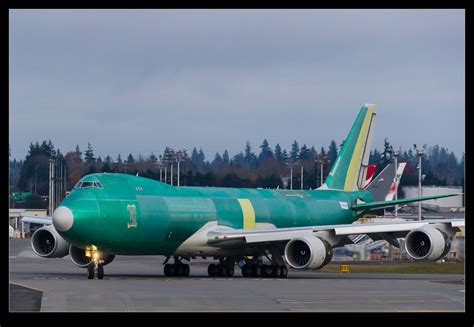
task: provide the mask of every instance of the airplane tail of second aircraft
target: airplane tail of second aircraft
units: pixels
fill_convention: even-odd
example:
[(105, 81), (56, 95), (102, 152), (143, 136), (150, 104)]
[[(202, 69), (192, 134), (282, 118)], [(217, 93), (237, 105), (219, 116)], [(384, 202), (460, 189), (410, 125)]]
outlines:
[(364, 104), (361, 108), (357, 117), (335, 161), (329, 174), (320, 189), (334, 189), (348, 191), (357, 191), (363, 186), (368, 166), (370, 152), (375, 124), (376, 108), (375, 104)]

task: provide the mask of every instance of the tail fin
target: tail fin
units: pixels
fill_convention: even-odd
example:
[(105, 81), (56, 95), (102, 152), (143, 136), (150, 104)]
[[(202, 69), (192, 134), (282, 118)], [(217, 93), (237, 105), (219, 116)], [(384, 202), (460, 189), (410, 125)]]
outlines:
[(375, 124), (376, 108), (375, 104), (364, 104), (361, 108), (357, 117), (329, 174), (324, 183), (319, 189), (335, 189), (347, 191), (357, 191), (362, 187), (364, 182), (368, 165), (370, 149), (372, 141), (374, 128)]
[(369, 165), (367, 169), (367, 173), (365, 181), (362, 187), (362, 189), (366, 189), (368, 186), (372, 181), (377, 165), (375, 164), (371, 165)]
[[(393, 179), (393, 181), (390, 187), (390, 189), (388, 193), (385, 198), (385, 201), (390, 201), (394, 199), (395, 193), (397, 189), (402, 175), (406, 165), (406, 162), (401, 162), (403, 163), (399, 163), (397, 168), (397, 172)], [(372, 200), (375, 201), (377, 200)]]
[(365, 190), (369, 191), (372, 195), (372, 201), (376, 202), (379, 201), (386, 201), (393, 200), (393, 197), (389, 199), (385, 198), (393, 191), (393, 196), (395, 193), (395, 179), (396, 175), (395, 170), (395, 163), (390, 163), (381, 171), (365, 189)]

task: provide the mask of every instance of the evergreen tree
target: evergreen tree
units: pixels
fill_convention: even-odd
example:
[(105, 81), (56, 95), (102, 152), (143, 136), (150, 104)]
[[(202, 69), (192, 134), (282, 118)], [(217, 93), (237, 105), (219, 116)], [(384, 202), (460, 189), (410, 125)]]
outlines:
[(255, 167), (255, 166), (257, 159), (256, 155), (253, 153), (250, 144), (248, 140), (245, 147), (244, 158), (244, 160), (245, 164), (249, 167)]
[(327, 155), (325, 150), (324, 147), (321, 147), (320, 154), (322, 156), (326, 156)]
[(211, 162), (211, 166), (213, 169), (217, 169), (221, 168), (224, 162), (222, 158), (219, 153), (216, 153), (215, 157), (212, 163)]
[(316, 160), (317, 155), (317, 151), (316, 151), (314, 146), (312, 146), (309, 151), (310, 153), (310, 161), (314, 162), (315, 158)]
[(85, 152), (84, 156), (85, 162), (89, 163), (89, 164), (97, 162), (94, 156), (92, 147), (90, 143), (88, 143), (87, 150)]
[(289, 163), (290, 158), (285, 148), (282, 153), (282, 163), (286, 164)]
[(230, 162), (229, 155), (227, 150), (225, 150), (222, 157), (224, 164), (229, 164)]
[(260, 147), (261, 151), (258, 158), (259, 163), (262, 164), (265, 160), (273, 155), (272, 151), (267, 140), (265, 138), (261, 146)]
[(121, 165), (123, 162), (121, 156), (121, 154), (118, 154), (117, 160), (117, 164)]
[(300, 159), (304, 161), (308, 161), (310, 158), (310, 152), (306, 144), (303, 144), (303, 145), (300, 150), (299, 157)]
[(282, 149), (281, 151), (281, 146), (277, 143), (275, 147), (274, 153), (275, 157), (278, 161), (278, 162), (282, 163), (284, 162), (283, 158)]
[(112, 172), (112, 170), (109, 162), (106, 161), (102, 167), (102, 172)]
[(295, 140), (291, 147), (290, 156), (290, 160), (291, 162), (295, 162), (298, 158), (299, 153), (300, 151), (299, 146), (297, 141)]
[(201, 147), (198, 154), (200, 163), (203, 164), (205, 163), (205, 156), (202, 149)]
[(330, 162), (334, 163), (336, 160), (338, 153), (336, 142), (333, 140), (331, 140), (328, 151), (327, 156), (328, 154), (328, 160), (329, 158)]
[[(102, 158), (99, 156), (97, 159), (97, 163), (102, 163)], [(59, 151), (59, 150), (58, 149), (58, 151)]]
[(92, 174), (97, 173), (97, 171), (94, 164), (93, 163), (90, 167), (88, 172), (86, 173), (88, 174)]
[(80, 149), (78, 145), (76, 145), (75, 154), (76, 159), (78, 162), (82, 162), (82, 151), (81, 153)]
[(135, 162), (134, 158), (131, 153), (130, 153), (127, 158), (127, 164), (133, 164)]
[(244, 154), (241, 152), (234, 156), (233, 161), (232, 160), (233, 165), (241, 165), (241, 166), (245, 165), (245, 161)]
[(112, 159), (108, 154), (105, 158), (105, 163), (109, 163), (108, 164), (112, 163)]

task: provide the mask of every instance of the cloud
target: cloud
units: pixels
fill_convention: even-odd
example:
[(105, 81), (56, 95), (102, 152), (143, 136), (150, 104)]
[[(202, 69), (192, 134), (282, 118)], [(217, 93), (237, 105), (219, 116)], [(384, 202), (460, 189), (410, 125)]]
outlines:
[(233, 154), (241, 150), (248, 139), (256, 150), (263, 139), (267, 138), (273, 146), (278, 142), (287, 148), (294, 139), (304, 143), (327, 147), (331, 138), (339, 142), (345, 137), (361, 104), (371, 101), (380, 104), (374, 146), (381, 148), (385, 136), (396, 146), (408, 147), (415, 143), (441, 144), (459, 153), (464, 152), (464, 10), (10, 10), (10, 141), (14, 158), (23, 158), (31, 141), (49, 139), (64, 151), (71, 150), (79, 143), (83, 148), (90, 141), (99, 155), (160, 152), (166, 145), (188, 148), (201, 145), (209, 159), (226, 148)]

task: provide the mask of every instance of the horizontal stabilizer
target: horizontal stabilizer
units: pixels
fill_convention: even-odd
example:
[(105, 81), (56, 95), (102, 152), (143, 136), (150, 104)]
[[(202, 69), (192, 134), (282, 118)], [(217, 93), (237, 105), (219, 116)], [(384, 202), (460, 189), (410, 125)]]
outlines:
[(356, 211), (364, 210), (368, 210), (381, 208), (394, 206), (400, 204), (429, 200), (447, 197), (455, 196), (459, 195), (463, 195), (463, 193), (458, 193), (454, 194), (449, 194), (433, 196), (429, 196), (418, 198), (414, 198), (404, 199), (389, 201), (382, 201), (366, 203), (358, 204), (352, 206), (352, 210), (358, 210)]

